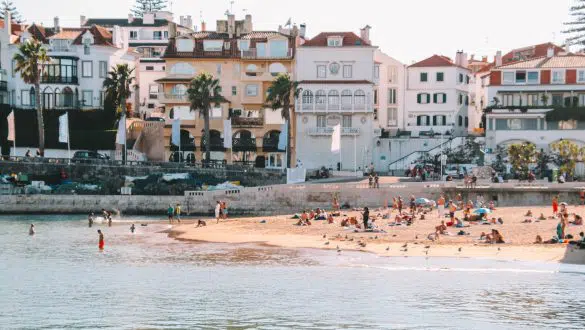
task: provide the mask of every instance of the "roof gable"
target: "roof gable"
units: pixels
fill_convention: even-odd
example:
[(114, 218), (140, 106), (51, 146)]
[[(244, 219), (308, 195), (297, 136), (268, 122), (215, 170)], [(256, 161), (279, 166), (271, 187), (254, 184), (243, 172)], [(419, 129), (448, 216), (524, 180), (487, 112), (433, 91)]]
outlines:
[(327, 47), (329, 37), (342, 37), (342, 47), (368, 46), (371, 46), (371, 44), (362, 39), (352, 32), (322, 32), (313, 38), (305, 42), (301, 47)]
[(447, 67), (458, 66), (454, 63), (453, 63), (451, 59), (445, 56), (435, 54), (435, 55), (432, 56), (424, 60), (415, 63), (409, 66), (410, 67)]

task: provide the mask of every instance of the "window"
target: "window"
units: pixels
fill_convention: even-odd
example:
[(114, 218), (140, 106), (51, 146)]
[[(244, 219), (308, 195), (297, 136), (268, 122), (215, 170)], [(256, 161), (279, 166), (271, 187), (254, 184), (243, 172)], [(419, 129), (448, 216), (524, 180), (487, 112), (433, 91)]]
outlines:
[(156, 40), (162, 40), (162, 31), (153, 31), (153, 39)]
[(254, 64), (250, 64), (246, 66), (246, 75), (249, 76), (256, 76), (258, 72), (258, 67)]
[(352, 126), (352, 115), (343, 115), (342, 120), (342, 127), (345, 128), (351, 128)]
[(156, 99), (158, 98), (159, 86), (158, 84), (150, 84), (149, 87), (149, 98), (152, 99)]
[(558, 129), (561, 130), (573, 130), (577, 129), (577, 120), (567, 120), (563, 121), (559, 121), (558, 124)]
[(555, 106), (562, 106), (563, 104), (563, 95), (561, 94), (553, 94), (552, 97), (552, 105)]
[(269, 65), (269, 71), (272, 76), (275, 77), (282, 73), (286, 73), (287, 71), (286, 67), (281, 63), (273, 63)]
[(184, 96), (186, 94), (187, 90), (187, 86), (183, 84), (178, 84), (174, 86), (173, 87), (171, 91), (172, 95), (180, 96)]
[(105, 61), (99, 61), (99, 77), (101, 78), (105, 78), (107, 75), (107, 69), (108, 63)]
[(216, 72), (219, 76), (222, 72), (222, 65), (220, 64), (216, 64)]
[(375, 79), (379, 79), (380, 75), (380, 65), (375, 65), (374, 68), (374, 77)]
[(465, 116), (464, 121), (465, 127), (468, 128), (469, 126), (469, 120), (468, 116)]
[(502, 97), (502, 105), (505, 106), (512, 106), (513, 104), (513, 95), (511, 94), (503, 94)]
[(503, 75), (503, 83), (506, 84), (513, 84), (515, 80), (515, 73), (513, 72), (504, 72)]
[(462, 105), (463, 103), (463, 94), (459, 94), (458, 97), (458, 105)]
[(195, 73), (195, 69), (188, 63), (182, 62), (180, 62), (173, 65), (170, 70), (170, 74), (177, 74), (190, 75), (194, 75)]
[(246, 85), (246, 96), (249, 96), (253, 97), (258, 95), (258, 85)]
[(463, 83), (464, 81), (464, 75), (460, 73), (459, 76), (459, 83)]
[(177, 39), (176, 43), (177, 51), (180, 52), (192, 52), (194, 48), (194, 44), (193, 40), (189, 39), (185, 39), (181, 38), (182, 39)]
[(223, 40), (205, 40), (203, 41), (204, 51), (222, 51), (223, 49)]
[(433, 117), (433, 125), (436, 126), (446, 126), (446, 116), (444, 115), (436, 115), (434, 116)]
[(316, 125), (318, 128), (322, 128), (326, 127), (326, 116), (322, 115), (319, 115), (316, 117), (317, 121)]
[(376, 89), (374, 89), (374, 104), (376, 104), (377, 106), (378, 102), (378, 90)]
[(338, 47), (342, 46), (342, 38), (338, 37), (329, 37), (328, 39), (328, 43), (327, 43), (329, 47)]
[(578, 104), (580, 107), (585, 106), (585, 94), (578, 94)]
[(147, 108), (150, 109), (154, 109), (155, 108), (155, 104), (153, 103), (148, 103)]
[(580, 83), (585, 83), (585, 70), (578, 70), (577, 73), (577, 82)]
[(463, 126), (463, 118), (460, 114), (458, 117), (458, 126)]
[(465, 95), (465, 105), (469, 105), (469, 96), (467, 95)]
[(447, 97), (446, 93), (437, 93), (433, 95), (433, 102), (437, 104), (442, 104), (446, 103), (446, 97)]
[(508, 129), (513, 130), (518, 130), (522, 129), (522, 120), (520, 119), (509, 119), (507, 122)]
[(362, 108), (362, 110), (365, 106), (365, 92), (362, 90), (356, 90), (354, 94), (356, 108)]
[(288, 41), (286, 40), (273, 40), (269, 42), (270, 54), (270, 56), (274, 58), (283, 58), (287, 56), (288, 54)]
[(470, 82), (470, 76), (468, 75), (466, 75), (466, 84), (469, 84)]
[(395, 66), (389, 66), (388, 69), (388, 81), (391, 83), (395, 83), (397, 79), (396, 77), (396, 73), (397, 71)]
[(257, 43), (256, 45), (257, 53), (257, 57), (265, 57), (267, 56), (266, 51), (266, 43)]
[(352, 65), (343, 65), (343, 77), (346, 78), (352, 78)]
[(163, 33), (164, 39), (168, 39), (169, 37), (169, 31), (164, 31)]
[(526, 71), (516, 71), (515, 76), (515, 82), (518, 84), (522, 84), (526, 83), (527, 75)]
[(325, 65), (317, 65), (317, 78), (326, 78), (326, 74), (327, 70)]
[(420, 82), (427, 82), (428, 80), (428, 73), (425, 72), (421, 72), (420, 75)]
[(236, 96), (237, 94), (237, 86), (232, 86), (231, 90), (231, 94), (232, 96)]
[(11, 103), (9, 103), (13, 106), (16, 106), (17, 105), (16, 100), (16, 91), (13, 89), (11, 92)]
[(238, 40), (238, 47), (240, 51), (248, 51), (250, 46), (250, 40)]
[(91, 61), (82, 61), (82, 77), (92, 77), (93, 71), (93, 62)]
[(147, 71), (154, 71), (154, 66), (146, 66), (145, 69)]
[(436, 81), (439, 82), (443, 82), (444, 80), (444, 73), (442, 72), (437, 72), (436, 75)]
[(425, 93), (421, 93), (417, 95), (417, 103), (420, 104), (426, 104), (430, 103), (430, 94)]
[(326, 92), (323, 90), (318, 90), (316, 93), (315, 97), (316, 105), (318, 109), (325, 109), (326, 101)]
[(90, 55), (90, 45), (85, 43), (84, 46), (84, 55)]
[(530, 71), (528, 72), (527, 73), (527, 83), (530, 84), (539, 84), (539, 73), (536, 71)]
[(417, 126), (429, 126), (430, 124), (430, 117), (426, 115), (420, 115), (418, 116), (417, 117)]
[(398, 109), (396, 108), (388, 108), (387, 110), (388, 126), (397, 126), (398, 122), (397, 116), (398, 112)]
[(32, 102), (32, 97), (31, 90), (27, 89), (25, 90), (21, 90), (21, 105), (25, 106), (29, 106), (33, 105)]
[(388, 104), (396, 104), (397, 96), (396, 98), (397, 90), (392, 88), (390, 89), (388, 89)]
[(552, 83), (555, 84), (560, 84), (564, 83), (564, 71), (560, 70), (554, 70), (556, 71), (552, 71)]
[(138, 31), (129, 31), (129, 38), (130, 40), (134, 40), (138, 39)]
[(312, 91), (308, 90), (305, 90), (302, 95), (302, 104), (305, 105), (312, 105), (313, 103), (313, 95)]
[(328, 94), (328, 99), (329, 109), (335, 110), (339, 109), (340, 96), (338, 91), (336, 90), (330, 90)]
[(352, 105), (352, 92), (349, 90), (343, 90), (341, 96), (342, 109), (351, 109)]
[(83, 92), (82, 90), (82, 105), (85, 106), (92, 106), (93, 104), (93, 91), (84, 90)]

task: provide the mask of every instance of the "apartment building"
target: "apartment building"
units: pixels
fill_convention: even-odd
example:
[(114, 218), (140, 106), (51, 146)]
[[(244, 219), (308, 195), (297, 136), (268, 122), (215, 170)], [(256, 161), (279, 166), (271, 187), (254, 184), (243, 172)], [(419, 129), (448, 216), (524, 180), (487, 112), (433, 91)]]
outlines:
[[(131, 13), (125, 18), (92, 18), (80, 17), (80, 27), (88, 27), (94, 25), (102, 26), (111, 33), (118, 36), (121, 47), (135, 51), (139, 57), (135, 73), (139, 88), (136, 94), (136, 101), (138, 105), (138, 111), (143, 119), (149, 115), (163, 104), (157, 99), (159, 92), (159, 84), (154, 81), (165, 76), (165, 62), (162, 57), (169, 41), (169, 23), (173, 23), (173, 13), (166, 11), (146, 12), (142, 18), (133, 17)], [(180, 16), (179, 24), (176, 25), (176, 34), (179, 35), (192, 33), (194, 28), (191, 16)]]
[[(278, 149), (278, 140), (283, 124), (280, 109), (271, 109), (265, 104), (268, 87), (279, 73), (293, 73), (298, 29), (294, 28), (291, 35), (283, 31), (257, 31), (253, 30), (252, 15), (246, 15), (244, 20), (236, 20), (234, 15), (229, 14), (226, 20), (217, 20), (216, 31), (206, 31), (206, 24), (202, 23), (201, 31), (189, 34), (176, 35), (172, 33), (164, 56), (165, 64), (165, 76), (157, 81), (161, 86), (158, 99), (164, 106), (164, 117), (169, 125), (172, 119), (178, 118), (182, 119), (182, 154), (187, 151), (197, 160), (204, 159), (207, 142), (204, 138), (203, 121), (199, 114), (191, 111), (186, 92), (192, 79), (201, 72), (207, 72), (219, 79), (225, 101), (218, 107), (213, 108), (211, 112), (211, 137), (209, 142), (212, 160), (223, 161), (228, 163), (253, 164), (260, 167), (277, 168), (285, 167), (285, 150)], [(225, 149), (223, 141), (225, 135), (223, 123), (228, 119), (232, 122), (232, 149)], [(170, 126), (167, 126), (165, 137), (166, 148), (169, 156), (179, 148), (170, 145)]]
[(404, 130), (405, 124), (405, 78), (406, 66), (400, 62), (376, 48), (374, 55), (374, 127), (379, 130), (383, 130), (388, 131), (390, 136), (396, 135), (399, 130)]
[(469, 125), (468, 109), (470, 101), (469, 95), (470, 71), (467, 67), (468, 63), (467, 55), (462, 52), (458, 52), (454, 61), (445, 56), (435, 55), (409, 66), (407, 70), (406, 111), (405, 129), (411, 132), (412, 136), (443, 134), (458, 136), (466, 135)]

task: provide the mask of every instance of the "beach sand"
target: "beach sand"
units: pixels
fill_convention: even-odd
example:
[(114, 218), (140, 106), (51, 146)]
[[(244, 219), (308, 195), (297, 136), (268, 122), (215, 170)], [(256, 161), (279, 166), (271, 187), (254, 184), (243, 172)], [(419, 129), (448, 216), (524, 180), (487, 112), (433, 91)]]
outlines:
[[(441, 257), (480, 258), (500, 260), (510, 260), (585, 263), (585, 250), (576, 250), (564, 244), (533, 244), (538, 234), (546, 241), (556, 234), (557, 219), (549, 219), (538, 222), (523, 223), (528, 208), (524, 207), (497, 208), (489, 217), (503, 218), (504, 225), (472, 225), (466, 228), (448, 228), (449, 235), (444, 235), (437, 241), (432, 241), (427, 238), (428, 234), (433, 233), (440, 220), (436, 210), (427, 214), (425, 220), (417, 219), (413, 225), (393, 227), (387, 225), (389, 221), (380, 217), (376, 222), (379, 227), (388, 233), (355, 232), (339, 226), (344, 215), (361, 217), (357, 211), (341, 211), (342, 217), (335, 217), (335, 224), (329, 224), (325, 221), (312, 221), (312, 226), (294, 226), (297, 221), (289, 215), (281, 216), (250, 218), (237, 218), (224, 220), (217, 224), (215, 220), (207, 220), (207, 227), (196, 228), (192, 223), (174, 226), (168, 235), (180, 240), (226, 243), (259, 243), (288, 248), (308, 248), (331, 249), (333, 253), (342, 253), (347, 250), (370, 252), (381, 256), (402, 257)], [(497, 229), (504, 237), (506, 244), (487, 244), (478, 239), (482, 232), (490, 233), (492, 229)], [(534, 221), (542, 213), (548, 217), (552, 215), (552, 207), (531, 207)], [(579, 233), (585, 230), (584, 226), (570, 226), (567, 233), (578, 239)], [(585, 207), (570, 206), (568, 212), (584, 215)], [(382, 209), (370, 211), (371, 218), (383, 213)], [(469, 232), (468, 236), (456, 236), (460, 229)], [(463, 214), (460, 210), (455, 216), (462, 218)], [(359, 241), (365, 243), (365, 247), (358, 245)]]

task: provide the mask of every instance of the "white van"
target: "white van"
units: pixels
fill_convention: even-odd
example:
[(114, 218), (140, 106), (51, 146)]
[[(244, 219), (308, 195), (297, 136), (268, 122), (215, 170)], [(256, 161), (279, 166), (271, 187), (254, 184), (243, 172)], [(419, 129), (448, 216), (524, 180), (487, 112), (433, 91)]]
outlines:
[(459, 179), (463, 178), (466, 174), (470, 176), (473, 172), (473, 168), (477, 168), (477, 165), (473, 164), (448, 164), (450, 165), (446, 165), (446, 167), (444, 171), (444, 175), (449, 175), (454, 178), (459, 178)]

